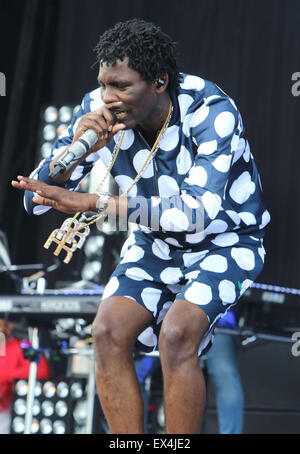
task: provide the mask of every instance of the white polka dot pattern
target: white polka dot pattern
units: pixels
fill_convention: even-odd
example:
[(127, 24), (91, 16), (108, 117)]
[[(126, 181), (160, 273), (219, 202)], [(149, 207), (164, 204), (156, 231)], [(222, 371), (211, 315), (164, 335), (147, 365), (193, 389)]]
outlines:
[(214, 125), (217, 134), (222, 138), (227, 136), (233, 133), (235, 124), (235, 119), (234, 115), (230, 112), (223, 112), (219, 114), (218, 114), (215, 120)]
[(249, 271), (255, 268), (255, 258), (254, 254), (251, 249), (243, 248), (232, 248), (231, 253), (231, 255), (241, 269)]
[(227, 232), (218, 235), (212, 240), (210, 241), (214, 244), (220, 247), (226, 247), (231, 246), (239, 242), (239, 237), (236, 233), (232, 232)]
[(226, 258), (220, 255), (216, 254), (212, 254), (206, 258), (201, 262), (200, 267), (204, 270), (213, 272), (218, 273), (223, 273), (227, 270), (228, 266)]
[(241, 284), (240, 295), (241, 297), (243, 293), (252, 285), (253, 281), (249, 279), (245, 279)]
[[(142, 149), (135, 154), (133, 161), (133, 163), (136, 173), (139, 173), (141, 170), (149, 154), (149, 150), (146, 149)], [(142, 178), (152, 178), (153, 176), (153, 167), (152, 165), (148, 165), (145, 170), (142, 174)]]
[(192, 165), (192, 162), (190, 154), (186, 147), (182, 146), (178, 155), (176, 159), (177, 170), (180, 175), (185, 175), (190, 169)]
[(162, 138), (160, 142), (160, 148), (165, 151), (169, 151), (173, 149), (178, 146), (179, 140), (179, 127), (175, 125), (168, 128)]
[(188, 90), (189, 89), (195, 89), (198, 91), (203, 90), (203, 89), (205, 86), (205, 82), (202, 78), (197, 76), (187, 75), (185, 78), (183, 83), (181, 83), (181, 87)]
[(127, 269), (125, 275), (131, 279), (139, 281), (144, 280), (148, 280), (153, 281), (153, 280), (152, 276), (151, 276), (141, 268), (136, 267), (132, 267)]
[(148, 327), (138, 336), (138, 340), (144, 345), (151, 347), (157, 345), (157, 336), (154, 334), (153, 329), (152, 327)]
[(161, 290), (150, 287), (145, 287), (142, 292), (141, 295), (142, 300), (146, 307), (148, 309), (152, 312), (155, 317), (157, 310), (157, 304), (159, 300), (162, 293), (162, 291)]
[(155, 256), (162, 260), (171, 260), (170, 253), (170, 249), (168, 245), (163, 241), (159, 239), (155, 239), (152, 245), (152, 251)]
[(180, 189), (176, 180), (172, 177), (165, 175), (163, 175), (158, 178), (159, 194), (164, 197), (169, 197), (175, 195), (179, 195), (180, 191)]
[(216, 151), (217, 147), (217, 141), (215, 140), (211, 140), (213, 141), (205, 142), (201, 143), (198, 148), (198, 153), (204, 155), (210, 155), (214, 153)]
[[(116, 177), (115, 176), (115, 180), (122, 190), (122, 192), (125, 192), (132, 184), (134, 180), (134, 179), (128, 176), (124, 175), (120, 175)], [(133, 186), (131, 190), (129, 192), (129, 196), (134, 197), (137, 195), (137, 190), (136, 186)]]
[(165, 210), (162, 215), (160, 220), (160, 224), (163, 229), (167, 231), (180, 232), (185, 231), (188, 229), (189, 225), (189, 220), (185, 213), (181, 211), (177, 208), (170, 208), (172, 209)]
[(164, 282), (166, 284), (174, 284), (178, 282), (182, 276), (183, 276), (181, 271), (180, 268), (172, 267), (167, 267), (161, 272), (160, 277), (163, 283)]
[[(237, 238), (233, 231), (242, 232), (251, 227), (252, 231), (264, 229), (270, 221), (270, 215), (263, 205), (260, 180), (245, 133), (241, 117), (233, 100), (215, 84), (195, 75), (182, 74), (182, 80), (179, 85), (178, 94), (171, 92), (173, 103), (173, 113), (167, 129), (162, 137), (155, 157), (156, 169), (152, 162), (146, 167), (141, 177), (128, 194), (132, 198), (143, 196), (145, 200), (144, 206), (150, 214), (154, 209), (158, 218), (156, 223), (151, 224), (151, 216), (141, 216), (134, 222), (139, 222), (139, 228), (146, 234), (155, 233), (155, 228), (160, 228), (162, 236), (171, 247), (183, 248), (182, 239), (175, 234), (185, 232), (184, 240), (193, 247), (205, 240), (208, 235), (217, 235), (233, 232), (227, 239)], [(140, 128), (126, 129), (121, 145), (119, 154), (111, 172), (122, 193), (127, 191), (140, 171), (149, 153), (149, 149)], [(65, 134), (54, 143), (51, 157), (42, 161), (36, 172), (38, 178), (49, 183), (48, 168), (50, 160), (72, 143), (73, 137), (82, 115), (99, 108), (103, 104), (100, 89), (98, 88), (85, 95), (81, 105)], [(105, 147), (90, 155), (75, 169), (65, 187), (74, 190), (99, 159), (108, 167), (111, 162), (113, 152), (122, 135), (119, 131)], [(49, 209), (36, 206), (32, 201), (32, 193), (26, 192), (24, 202), (27, 211), (39, 214)], [(129, 254), (125, 253), (123, 265), (144, 260), (139, 250), (133, 248)], [(163, 198), (168, 198), (181, 196), (181, 203), (176, 204), (176, 208), (163, 209)], [(193, 220), (201, 218), (203, 224), (200, 230)], [(155, 243), (154, 249), (158, 255), (164, 250)], [(223, 241), (222, 236), (218, 236), (214, 239), (216, 247), (219, 241)], [(136, 206), (133, 202), (128, 211), (128, 217)]]
[(178, 96), (178, 100), (180, 109), (180, 112), (182, 120), (183, 120), (187, 113), (188, 109), (194, 101), (193, 97), (187, 94), (183, 94)]
[(119, 282), (117, 278), (118, 277), (113, 276), (108, 283), (105, 288), (103, 293), (102, 298), (103, 299), (107, 298), (114, 294), (117, 290), (119, 286)]
[(129, 130), (125, 132), (124, 137), (121, 143), (121, 149), (123, 150), (127, 150), (133, 145), (135, 138), (134, 132), (131, 130)]
[(144, 250), (140, 247), (135, 245), (133, 245), (126, 253), (120, 263), (136, 262), (143, 258), (144, 254)]
[(210, 219), (214, 219), (219, 211), (220, 209), (221, 204), (221, 200), (219, 196), (208, 191), (207, 191), (203, 194), (202, 198), (202, 202), (205, 209)]
[(219, 291), (220, 300), (221, 299), (223, 304), (231, 304), (235, 302), (236, 296), (235, 287), (234, 283), (228, 280), (225, 279), (220, 282), (218, 289)]
[(220, 155), (213, 161), (212, 165), (220, 172), (226, 173), (229, 170), (231, 161), (231, 156), (229, 155)]
[(195, 167), (193, 167), (189, 173), (189, 177), (185, 179), (185, 183), (189, 185), (196, 185), (202, 187), (204, 187), (207, 181), (208, 177), (206, 171), (203, 167), (199, 166)]
[(195, 113), (191, 122), (191, 126), (194, 127), (195, 127), (202, 123), (208, 117), (209, 113), (209, 107), (207, 106), (203, 106)]
[(201, 306), (206, 305), (211, 302), (212, 298), (212, 292), (210, 287), (206, 284), (195, 282), (186, 290), (186, 291), (184, 295), (187, 301), (189, 301), (193, 303)]
[(230, 196), (233, 200), (235, 202), (239, 204), (242, 204), (248, 200), (249, 198), (254, 192), (256, 188), (255, 183), (251, 181), (251, 177), (249, 173), (250, 172), (243, 172), (238, 178), (238, 179), (234, 181), (229, 192)]
[(210, 251), (208, 250), (204, 250), (204, 251), (192, 253), (183, 253), (183, 259), (185, 267), (188, 267), (199, 261), (203, 258), (205, 257), (205, 255)]

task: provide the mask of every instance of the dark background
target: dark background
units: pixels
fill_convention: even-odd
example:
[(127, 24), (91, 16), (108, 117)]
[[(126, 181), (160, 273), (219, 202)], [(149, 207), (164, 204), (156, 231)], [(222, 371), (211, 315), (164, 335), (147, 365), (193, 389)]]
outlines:
[(30, 217), (23, 211), (22, 194), (10, 187), (10, 180), (20, 174), (29, 174), (34, 165), (41, 108), (45, 104), (80, 103), (84, 93), (96, 87), (97, 67), (90, 69), (95, 60), (94, 48), (101, 33), (118, 21), (136, 17), (152, 21), (159, 25), (178, 42), (180, 70), (200, 75), (217, 83), (236, 101), (243, 117), (251, 147), (261, 174), (266, 205), (272, 216), (272, 221), (268, 228), (265, 243), (267, 254), (266, 265), (258, 281), (270, 284), (299, 288), (299, 272), (300, 266), (299, 239), (300, 217), (298, 208), (299, 198), (299, 134), (300, 98), (292, 95), (292, 74), (300, 70), (299, 22), (300, 16), (300, 2), (296, 0), (177, 0), (128, 1), (86, 0), (1, 0), (1, 25), (0, 30), (1, 48), (0, 71), (5, 73), (7, 82), (7, 97), (0, 97), (0, 228), (8, 234), (13, 263), (28, 263), (47, 259), (49, 253), (41, 252), (41, 243), (48, 234), (54, 216), (53, 226), (57, 226), (56, 215), (48, 216), (47, 221)]
[[(79, 104), (85, 93), (96, 87), (97, 68), (91, 69), (95, 59), (93, 50), (100, 34), (118, 21), (136, 17), (152, 21), (159, 25), (178, 42), (179, 62), (182, 71), (196, 74), (215, 82), (235, 100), (243, 117), (249, 141), (259, 169), (263, 185), (265, 202), (272, 218), (266, 234), (265, 245), (267, 251), (266, 266), (257, 281), (264, 283), (299, 289), (300, 252), (299, 177), (300, 159), (299, 138), (300, 98), (292, 94), (292, 74), (300, 71), (300, 42), (299, 38), (300, 0), (113, 0), (0, 0), (0, 71), (6, 74), (7, 96), (0, 98), (0, 228), (7, 233), (13, 264), (42, 262), (51, 263), (53, 256), (41, 247), (52, 229), (58, 226), (64, 216), (53, 213), (38, 218), (28, 216), (23, 209), (22, 194), (10, 187), (10, 180), (21, 174), (29, 174), (35, 163), (41, 107), (47, 104)], [(245, 433), (299, 433), (300, 406), (299, 395), (299, 358), (292, 357), (290, 344), (266, 341), (241, 350), (240, 364), (245, 393)], [(217, 431), (215, 404), (213, 393), (209, 387), (205, 432), (212, 433)], [(76, 257), (71, 264), (59, 269), (59, 278), (75, 276), (80, 264)]]

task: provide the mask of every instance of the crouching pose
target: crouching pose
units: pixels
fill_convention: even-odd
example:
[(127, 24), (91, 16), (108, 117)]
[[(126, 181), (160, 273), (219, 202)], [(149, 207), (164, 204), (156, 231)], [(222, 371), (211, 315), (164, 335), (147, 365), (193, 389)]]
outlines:
[[(115, 25), (101, 36), (96, 49), (99, 66), (98, 88), (86, 95), (66, 134), (54, 144), (51, 157), (43, 161), (29, 178), (21, 177), (11, 185), (25, 191), (25, 207), (29, 213), (40, 214), (51, 208), (68, 213), (100, 210), (109, 216), (118, 216), (138, 226), (123, 245), (120, 262), (107, 284), (93, 326), (97, 385), (100, 401), (112, 433), (143, 433), (143, 404), (132, 356), (134, 345), (147, 352), (159, 348), (164, 382), (164, 404), (166, 420), (166, 433), (197, 433), (205, 401), (205, 384), (197, 357), (210, 348), (216, 323), (233, 306), (262, 270), (265, 256), (263, 236), (270, 217), (263, 204), (260, 178), (246, 138), (241, 116), (233, 100), (215, 84), (200, 77), (179, 72), (175, 56), (175, 43), (155, 25), (135, 19)], [(74, 191), (83, 177), (88, 174), (98, 158), (102, 160), (120, 188), (120, 197), (102, 193), (85, 194)], [(70, 145), (78, 140), (87, 129), (96, 130), (99, 140), (69, 169), (52, 178), (48, 175)]]

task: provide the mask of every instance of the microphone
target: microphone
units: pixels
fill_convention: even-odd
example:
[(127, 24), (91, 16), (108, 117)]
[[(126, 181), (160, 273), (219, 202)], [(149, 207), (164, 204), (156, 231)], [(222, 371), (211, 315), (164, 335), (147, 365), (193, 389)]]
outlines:
[[(70, 169), (71, 166), (75, 163), (99, 140), (98, 135), (96, 131), (92, 129), (87, 129), (82, 135), (75, 143), (71, 145), (66, 154), (59, 159), (54, 165), (53, 171), (49, 173), (49, 177), (53, 178), (60, 173), (62, 173)], [(111, 111), (113, 118), (113, 125), (117, 122), (117, 118), (115, 114)]]

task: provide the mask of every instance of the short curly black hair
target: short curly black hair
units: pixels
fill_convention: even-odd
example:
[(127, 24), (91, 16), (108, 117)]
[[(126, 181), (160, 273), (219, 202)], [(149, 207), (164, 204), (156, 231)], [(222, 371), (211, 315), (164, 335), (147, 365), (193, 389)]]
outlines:
[(129, 60), (127, 65), (134, 70), (140, 73), (143, 79), (150, 82), (154, 82), (160, 75), (168, 73), (169, 77), (169, 81), (168, 90), (173, 88), (177, 91), (180, 80), (180, 75), (177, 64), (176, 55), (176, 51), (177, 43), (175, 42), (157, 26), (152, 23), (139, 19), (134, 19), (124, 22), (120, 22), (102, 34), (98, 43), (94, 49), (97, 55), (97, 63), (103, 63), (115, 65), (117, 59), (122, 60), (127, 56)]

